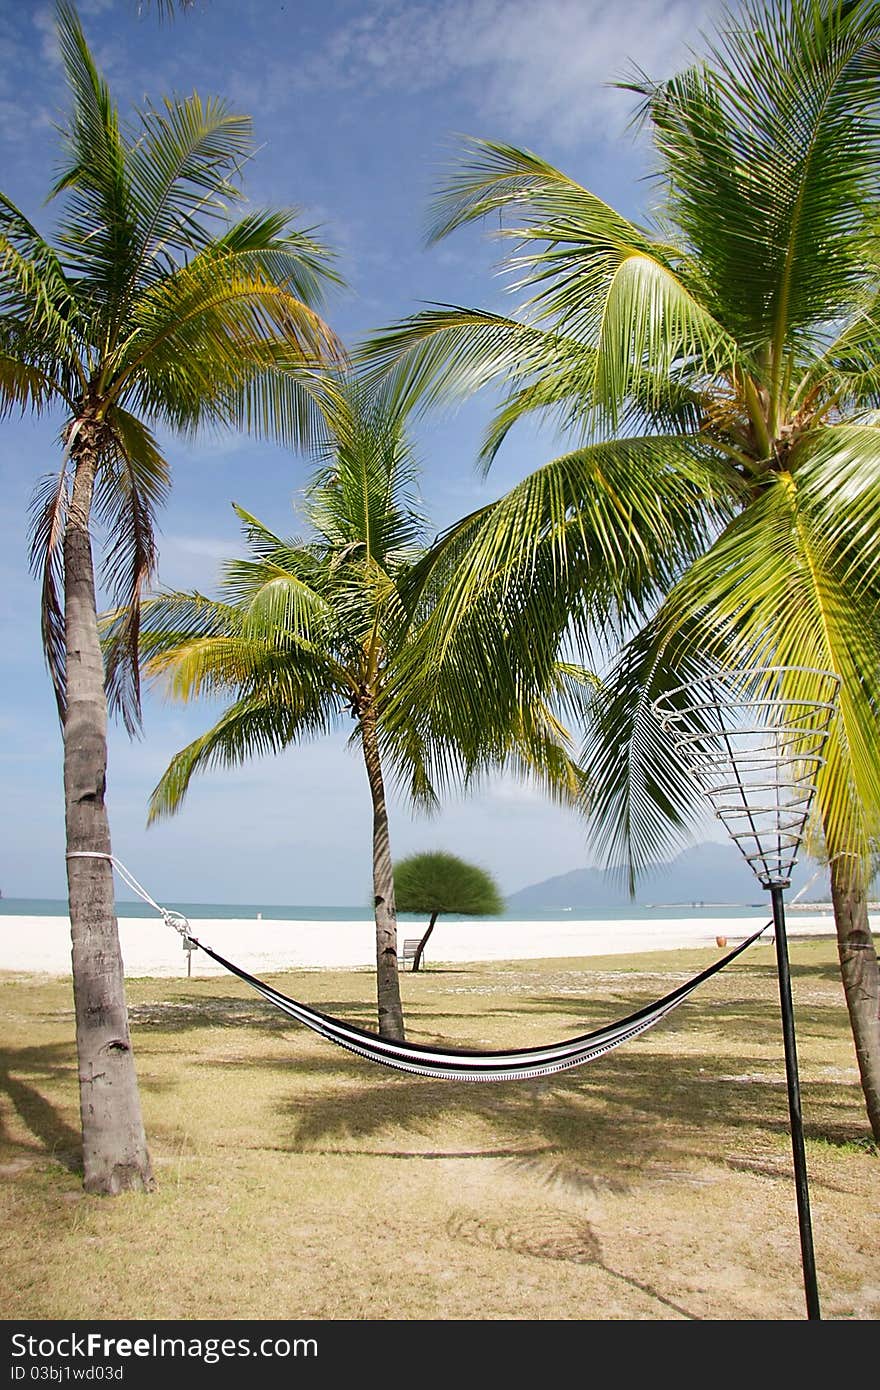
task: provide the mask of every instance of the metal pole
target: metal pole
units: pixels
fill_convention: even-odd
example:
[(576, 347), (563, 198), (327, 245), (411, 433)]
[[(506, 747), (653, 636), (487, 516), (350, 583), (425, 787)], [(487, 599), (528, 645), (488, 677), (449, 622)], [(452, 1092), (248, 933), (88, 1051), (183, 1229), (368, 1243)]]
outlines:
[(770, 889), (772, 903), (784, 1044), (792, 1147), (794, 1167), (804, 1284), (808, 1319), (821, 1319), (813, 1243), (796, 1046), (796, 1042), (784, 908), (784, 891), (782, 885), (772, 885)]

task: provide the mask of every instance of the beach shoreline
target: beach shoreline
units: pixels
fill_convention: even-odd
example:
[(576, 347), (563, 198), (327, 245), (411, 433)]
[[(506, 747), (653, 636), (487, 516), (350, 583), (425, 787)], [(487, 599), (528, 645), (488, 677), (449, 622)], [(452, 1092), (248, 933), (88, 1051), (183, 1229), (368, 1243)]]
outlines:
[[(576, 921), (479, 921), (438, 923), (428, 954), (428, 965), (558, 958), (588, 958), (713, 946), (719, 936), (732, 945), (755, 932), (768, 917), (758, 911), (727, 919), (707, 917)], [(192, 923), (192, 935), (240, 967), (254, 974), (310, 969), (366, 969), (375, 968), (375, 931), (371, 921), (298, 921), (265, 919), (205, 919)], [(31, 973), (64, 976), (71, 975), (69, 922), (65, 917), (0, 917), (0, 972)], [(119, 918), (119, 933), (127, 977), (178, 977), (187, 975), (187, 956), (181, 937), (159, 919)], [(833, 925), (827, 913), (800, 914), (788, 926), (791, 937), (833, 935)], [(199, 950), (191, 958), (194, 978), (223, 974), (223, 968)], [(408, 921), (399, 925), (399, 950), (405, 939), (422, 934), (418, 925)]]

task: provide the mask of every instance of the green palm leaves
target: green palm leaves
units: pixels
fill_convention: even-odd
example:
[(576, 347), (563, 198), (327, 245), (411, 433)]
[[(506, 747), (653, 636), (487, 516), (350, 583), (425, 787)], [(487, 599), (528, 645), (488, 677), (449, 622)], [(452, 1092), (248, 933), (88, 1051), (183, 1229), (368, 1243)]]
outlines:
[[(105, 805), (107, 705), (118, 708), (130, 730), (140, 721), (139, 644), (142, 596), (155, 571), (155, 517), (169, 490), (169, 466), (160, 443), (163, 431), (191, 433), (203, 425), (248, 428), (290, 443), (312, 438), (319, 418), (317, 374), (342, 359), (342, 350), (318, 313), (322, 290), (335, 280), (325, 249), (287, 213), (238, 210), (242, 167), (252, 151), (250, 123), (218, 101), (193, 97), (143, 109), (132, 124), (123, 124), (71, 4), (59, 0), (56, 27), (71, 105), (54, 193), (62, 211), (51, 243), (6, 198), (0, 197), (0, 412), (59, 410), (64, 450), (60, 470), (39, 482), (33, 502), (31, 561), (42, 585), (42, 636), (63, 728), (67, 858), (86, 1188), (103, 1194), (153, 1185), (128, 1034), (109, 853), (111, 841)], [(94, 529), (103, 544), (102, 586), (119, 608), (102, 662), (96, 607)]]
[(588, 759), (594, 773), (593, 814), (606, 853), (633, 871), (660, 854), (689, 817), (690, 791), (652, 724), (650, 698), (722, 661), (761, 660), (834, 669), (844, 678), (840, 727), (819, 789), (825, 832), (841, 852), (863, 851), (880, 815), (876, 729), (878, 632), (876, 535), (878, 299), (876, 200), (880, 159), (878, 116), (880, 17), (875, 4), (774, 0), (725, 17), (710, 57), (663, 84), (633, 80), (656, 148), (658, 204), (652, 223), (638, 227), (535, 154), (492, 142), (466, 141), (461, 165), (435, 203), (434, 237), (493, 214), (523, 311), (516, 319), (440, 307), (376, 336), (364, 354), (398, 391), (427, 402), (495, 380), (508, 392), (485, 438), (486, 463), (522, 414), (551, 412), (581, 447), (542, 469), (470, 523), (462, 591), (519, 574), (523, 630), (559, 632), (559, 598), (582, 642), (617, 632), (629, 638), (593, 711)]
[[(707, 368), (733, 370), (737, 345), (688, 284), (677, 249), (626, 220), (567, 176), (530, 153), (490, 142), (468, 141), (465, 148), (468, 161), (437, 201), (436, 236), (493, 211), (511, 216), (511, 225), (502, 225), (499, 236), (516, 244), (504, 260), (517, 292), (525, 292), (522, 320), (482, 316), (458, 309), (438, 307), (380, 335), (368, 345), (367, 354), (381, 369), (391, 369), (399, 392), (418, 388), (430, 402), (440, 392), (468, 390), (494, 378), (512, 387), (499, 421), (532, 410), (567, 412), (586, 429), (616, 430), (629, 415), (661, 425), (683, 418), (691, 399), (691, 386)], [(496, 438), (497, 424), (486, 442), (490, 454)]]
[[(310, 439), (316, 426), (316, 373), (342, 357), (342, 349), (317, 312), (324, 289), (335, 281), (326, 250), (310, 233), (297, 229), (289, 212), (250, 211), (234, 220), (230, 211), (240, 199), (240, 171), (254, 149), (250, 123), (217, 100), (195, 96), (144, 109), (130, 129), (123, 125), (71, 5), (58, 5), (58, 40), (73, 103), (64, 138), (64, 165), (52, 193), (65, 199), (54, 245), (48, 243), (7, 199), (0, 200), (0, 409), (41, 410), (59, 404), (66, 415), (65, 438), (73, 461), (87, 438), (97, 457), (96, 506), (107, 531), (106, 576), (113, 598), (132, 615), (110, 658), (108, 693), (132, 724), (138, 713), (136, 648), (138, 600), (154, 568), (154, 515), (168, 490), (168, 466), (155, 441), (156, 427), (189, 432), (203, 425), (249, 428), (289, 443)], [(62, 711), (65, 697), (60, 589), (68, 484), (65, 469), (41, 486), (35, 502), (32, 559), (43, 580), (45, 647)]]
[(876, 195), (877, 147), (878, 14), (872, 3), (758, 3), (748, 0), (739, 13), (724, 20), (720, 42), (711, 50), (709, 61), (659, 86), (641, 85), (668, 193), (667, 209), (694, 258), (709, 307), (749, 353), (764, 357), (770, 416), (781, 416), (791, 387), (784, 382), (790, 362), (824, 342), (828, 324), (859, 308), (865, 281), (874, 274), (865, 233), (866, 202)]
[(582, 805), (585, 781), (561, 713), (583, 707), (593, 679), (575, 663), (559, 663), (561, 609), (543, 637), (540, 660), (523, 665), (516, 653), (527, 637), (521, 623), (522, 566), (511, 576), (501, 563), (497, 582), (465, 596), (463, 610), (449, 633), (441, 616), (451, 614), (461, 596), (459, 564), (469, 545), (468, 524), (427, 553), (423, 548), (424, 525), (414, 492), (415, 474), (399, 408), (355, 382), (337, 379), (322, 404), (327, 440), (304, 510), (311, 532), (305, 539), (282, 539), (240, 508), (248, 556), (227, 564), (220, 602), (195, 594), (167, 594), (146, 603), (140, 643), (150, 673), (165, 679), (173, 695), (186, 701), (206, 692), (232, 699), (215, 725), (176, 755), (152, 795), (151, 820), (177, 810), (196, 772), (282, 749), (352, 720), (352, 741), (361, 746), (373, 807), (373, 886), (376, 924), (378, 1021), (382, 1036), (403, 1038), (404, 1027), (397, 972), (396, 912), (387, 807), (388, 775), (417, 808), (431, 810), (447, 787), (471, 784), (488, 772), (505, 768), (536, 780), (567, 804)]
[[(366, 713), (376, 722), (381, 761), (418, 806), (431, 807), (443, 787), (475, 777), (493, 766), (505, 765), (547, 781), (558, 795), (577, 801), (583, 786), (568, 735), (556, 712), (581, 700), (589, 678), (575, 665), (553, 661), (539, 690), (510, 692), (503, 681), (481, 722), (469, 719), (475, 684), (486, 693), (504, 638), (497, 626), (491, 644), (482, 647), (487, 680), (465, 675), (474, 642), (487, 640), (488, 611), (499, 625), (504, 611), (492, 599), (443, 653), (436, 644), (435, 610), (442, 599), (447, 612), (458, 580), (443, 551), (425, 555), (423, 520), (416, 505), (414, 469), (400, 414), (353, 383), (338, 382), (325, 414), (329, 446), (305, 500), (310, 536), (286, 541), (239, 507), (248, 556), (227, 563), (219, 602), (194, 594), (166, 594), (146, 603), (140, 644), (150, 673), (163, 676), (177, 699), (232, 693), (234, 702), (212, 730), (178, 755), (157, 788), (150, 811), (153, 817), (176, 810), (195, 771), (283, 747), (354, 718), (354, 738), (360, 738)], [(466, 705), (456, 695), (463, 679), (471, 692)]]
[(819, 431), (792, 451), (790, 471), (775, 473), (763, 492), (684, 575), (661, 612), (661, 622), (671, 617), (673, 630), (695, 617), (694, 633), (709, 658), (728, 661), (769, 662), (835, 671), (841, 677), (840, 716), (820, 779), (818, 804), (826, 836), (836, 852), (861, 856), (880, 831), (880, 763), (878, 759), (877, 718), (880, 697), (878, 560), (878, 451), (880, 430), (840, 426)]
[[(657, 207), (651, 225), (638, 227), (532, 153), (490, 142), (467, 141), (461, 166), (436, 201), (435, 237), (492, 213), (523, 308), (509, 319), (441, 305), (379, 334), (363, 353), (402, 399), (432, 401), (494, 381), (506, 394), (485, 436), (482, 458), (487, 467), (511, 427), (525, 414), (551, 415), (579, 451), (550, 465), (469, 523), (468, 591), (500, 585), (518, 612), (507, 624), (512, 667), (526, 683), (570, 613), (571, 631), (583, 643), (624, 637), (590, 712), (584, 761), (591, 771), (591, 810), (601, 850), (631, 878), (689, 828), (700, 798), (654, 716), (651, 702), (685, 681), (709, 680), (718, 667), (759, 662), (832, 670), (842, 678), (840, 708), (819, 782), (815, 813), (830, 867), (842, 972), (869, 1116), (880, 1136), (880, 1036), (877, 1024), (878, 975), (866, 910), (867, 869), (880, 829), (880, 748), (877, 737), (880, 641), (876, 498), (880, 341), (877, 197), (880, 178), (880, 12), (872, 0), (747, 0), (738, 14), (725, 13), (711, 56), (664, 83), (633, 80), (657, 152)], [(540, 506), (524, 517), (519, 501), (547, 492), (556, 477), (552, 520)], [(448, 645), (469, 607), (458, 598), (449, 620), (439, 619)], [(623, 505), (597, 509), (596, 487), (610, 502), (609, 485)], [(627, 479), (610, 481), (601, 451)], [(571, 473), (577, 455), (597, 466)], [(798, 696), (818, 698), (799, 676)], [(629, 505), (632, 487), (651, 503)]]

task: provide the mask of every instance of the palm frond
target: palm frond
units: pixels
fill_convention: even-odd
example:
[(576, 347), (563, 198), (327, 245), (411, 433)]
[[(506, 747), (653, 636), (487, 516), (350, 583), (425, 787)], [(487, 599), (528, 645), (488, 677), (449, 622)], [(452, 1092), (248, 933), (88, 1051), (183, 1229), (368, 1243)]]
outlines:
[(356, 352), (355, 361), (367, 364), (366, 383), (384, 383), (396, 405), (405, 412), (417, 405), (423, 410), (472, 393), (495, 381), (529, 379), (534, 373), (555, 367), (561, 354), (580, 358), (588, 352), (581, 344), (557, 340), (547, 331), (501, 315), (450, 305), (435, 305), (373, 336)]
[(596, 379), (593, 393), (596, 404), (607, 412), (612, 428), (616, 428), (626, 401), (634, 396), (646, 399), (649, 409), (658, 411), (677, 382), (685, 386), (695, 377), (706, 379), (735, 373), (739, 356), (736, 341), (668, 266), (655, 257), (641, 252), (621, 256), (605, 286), (578, 283), (553, 298), (552, 307), (567, 327), (573, 315), (575, 331), (596, 333)]
[(792, 408), (808, 410), (814, 401), (822, 411), (840, 416), (880, 409), (880, 291), (866, 297), (865, 303), (854, 312), (828, 344), (812, 358), (792, 391)]
[(170, 481), (168, 462), (159, 450), (155, 438), (139, 419), (116, 405), (109, 410), (106, 418), (112, 440), (102, 455), (96, 481), (95, 513), (108, 535), (103, 564), (105, 581), (117, 611), (124, 615), (114, 626), (112, 639), (105, 644), (105, 685), (110, 712), (119, 712), (130, 735), (140, 727), (139, 634), (142, 597), (154, 576), (157, 558), (154, 517), (168, 496)]
[(708, 306), (750, 352), (768, 348), (771, 404), (782, 392), (786, 356), (794, 348), (809, 348), (862, 289), (865, 275), (864, 207), (876, 191), (876, 127), (880, 21), (874, 4), (785, 0), (747, 0), (739, 16), (723, 24), (720, 41), (711, 48), (709, 60), (659, 85), (641, 84), (669, 196), (668, 210), (693, 249), (712, 297)]
[(579, 663), (568, 660), (560, 660), (556, 662), (554, 697), (564, 717), (577, 720), (578, 724), (582, 724), (590, 717), (597, 691), (601, 688), (601, 681), (596, 672)]
[[(114, 370), (117, 399), (133, 399), (141, 410), (164, 419), (173, 427), (191, 430), (204, 423), (232, 426), (245, 422), (280, 437), (291, 431), (299, 437), (314, 415), (327, 388), (320, 385), (318, 370), (340, 361), (341, 349), (330, 329), (314, 310), (248, 263), (248, 256), (214, 244), (148, 289), (131, 308), (131, 330)], [(313, 390), (317, 398), (313, 406), (308, 399)]]
[(213, 768), (237, 766), (254, 757), (279, 753), (295, 742), (326, 732), (332, 727), (334, 712), (327, 701), (313, 702), (280, 699), (278, 690), (266, 695), (256, 695), (235, 702), (206, 733), (175, 755), (151, 796), (148, 824), (173, 814), (180, 808), (195, 774)]
[(841, 677), (840, 720), (833, 733), (819, 782), (818, 805), (832, 852), (861, 853), (880, 826), (880, 762), (877, 739), (880, 686), (877, 657), (880, 646), (880, 591), (876, 579), (880, 548), (876, 539), (880, 525), (880, 490), (865, 467), (854, 466), (851, 486), (836, 498), (818, 469), (805, 462), (792, 474), (784, 474), (724, 532), (704, 558), (693, 565), (669, 598), (667, 611), (674, 626), (685, 614), (703, 651), (730, 664), (783, 665), (833, 671)]
[(571, 233), (590, 226), (616, 241), (645, 248), (648, 235), (582, 186), (531, 151), (493, 141), (464, 137), (460, 143), (461, 153), (454, 170), (433, 201), (429, 240), (437, 241), (467, 223), (510, 210), (518, 224), (515, 236), (536, 225), (565, 230)]
[(389, 405), (387, 393), (372, 392), (354, 378), (340, 384), (337, 398), (324, 408), (333, 448), (306, 495), (306, 514), (313, 527), (339, 554), (361, 555), (371, 581), (379, 577), (376, 569), (394, 569), (398, 557), (407, 555), (421, 540), (425, 529), (415, 490), (416, 467), (406, 434), (404, 412)]
[(297, 348), (285, 342), (274, 344), (264, 341), (259, 350), (260, 362), (243, 363), (239, 378), (226, 388), (216, 406), (212, 403), (207, 412), (212, 419), (242, 432), (270, 439), (286, 447), (315, 451), (326, 450), (328, 440), (326, 414), (328, 401), (334, 398), (337, 390), (334, 370), (327, 370), (326, 366), (304, 362)]
[[(664, 278), (654, 265), (624, 258), (601, 289), (609, 296), (608, 319), (603, 334), (599, 300), (591, 308), (589, 320), (559, 327), (530, 324), (482, 311), (443, 305), (421, 312), (366, 341), (355, 357), (367, 365), (367, 381), (384, 383), (396, 402), (408, 409), (427, 410), (468, 395), (494, 382), (508, 386), (510, 392), (487, 430), (479, 458), (487, 469), (511, 427), (526, 414), (542, 413), (559, 429), (583, 436), (611, 430), (620, 421), (667, 430), (699, 419), (699, 397), (690, 383), (695, 373), (690, 358), (699, 351), (702, 372), (733, 362), (736, 349), (671, 275)], [(647, 299), (640, 308), (635, 290), (647, 287)], [(651, 283), (651, 265), (656, 272), (657, 284)], [(577, 335), (592, 334), (592, 343)]]
[(636, 615), (659, 596), (677, 576), (682, 565), (702, 552), (715, 524), (733, 511), (742, 483), (735, 471), (686, 436), (646, 436), (605, 441), (565, 454), (530, 475), (497, 502), (457, 524), (432, 549), (413, 577), (426, 582), (439, 565), (450, 569), (442, 599), (435, 594), (433, 619), (444, 651), (474, 602), (497, 602), (519, 585), (527, 596), (536, 635), (541, 629), (541, 609), (557, 614), (559, 601), (580, 627), (618, 623)]
[(130, 279), (137, 252), (137, 232), (131, 205), (125, 143), (110, 89), (94, 63), (78, 15), (69, 0), (58, 0), (56, 26), (62, 61), (73, 103), (67, 127), (61, 133), (68, 157), (51, 195), (67, 194), (59, 241), (83, 288), (87, 288), (94, 309), (102, 314), (105, 332), (109, 331)]
[[(36, 367), (38, 356), (44, 373), (51, 379), (57, 379), (61, 364), (69, 370), (75, 357), (76, 328), (81, 326), (74, 285), (70, 283), (56, 251), (12, 202), (0, 193), (0, 320), (8, 333), (13, 331)], [(56, 364), (50, 359), (60, 356), (63, 363)]]
[(224, 102), (211, 98), (204, 102), (196, 93), (184, 100), (165, 100), (162, 109), (149, 106), (140, 115), (142, 131), (126, 152), (130, 196), (138, 216), (139, 264), (131, 280), (139, 289), (176, 267), (175, 252), (189, 254), (208, 245), (215, 228), (222, 236), (230, 205), (241, 199), (240, 168), (254, 151), (251, 118), (231, 113)]
[[(350, 698), (350, 683), (324, 643), (306, 641), (288, 627), (276, 629), (265, 620), (255, 621), (248, 604), (236, 605), (211, 600), (197, 592), (166, 592), (150, 598), (143, 603), (139, 650), (146, 676), (160, 680), (171, 697), (186, 703), (205, 695), (227, 695), (231, 692), (256, 696), (274, 689), (282, 702), (315, 700), (323, 693), (345, 699)], [(114, 628), (127, 617), (124, 612), (109, 615), (104, 624), (105, 646), (118, 639)]]
[(334, 253), (316, 236), (317, 228), (299, 229), (291, 223), (296, 210), (273, 210), (253, 211), (228, 228), (215, 244), (234, 255), (238, 265), (254, 274), (261, 273), (274, 284), (285, 288), (293, 297), (314, 308), (321, 305), (330, 286), (340, 286), (344, 283), (333, 267)]
[(648, 622), (619, 652), (596, 693), (590, 709), (581, 761), (590, 771), (589, 811), (595, 846), (609, 868), (623, 875), (633, 895), (639, 875), (683, 846), (704, 810), (700, 791), (671, 738), (654, 713), (653, 702), (663, 697), (667, 703), (674, 703), (673, 692), (681, 683), (709, 680), (718, 667), (701, 652), (689, 651), (685, 641), (673, 642), (667, 625), (660, 619)]
[[(242, 615), (236, 607), (207, 597), (198, 592), (166, 591), (143, 600), (142, 605), (140, 635), (140, 648), (142, 659), (146, 662), (170, 652), (187, 643), (201, 640), (241, 635)], [(114, 626), (124, 615), (116, 613), (105, 615), (103, 630), (107, 641), (114, 640)]]
[(63, 721), (66, 709), (66, 643), (64, 609), (62, 599), (64, 567), (63, 548), (70, 494), (67, 449), (59, 473), (46, 475), (38, 481), (30, 506), (30, 564), (32, 572), (41, 583), (41, 630), (44, 655), (52, 682), (59, 718)]
[(643, 373), (656, 381), (655, 396), (664, 393), (670, 374), (698, 371), (711, 378), (721, 368), (732, 372), (739, 356), (736, 341), (700, 296), (698, 278), (689, 272), (686, 254), (628, 221), (587, 190), (528, 151), (481, 141), (468, 141), (461, 167), (437, 201), (436, 237), (495, 210), (511, 209), (517, 224), (506, 233), (522, 241), (521, 253), (507, 257), (506, 268), (519, 277), (514, 289), (527, 291), (526, 311), (596, 352), (595, 403), (609, 409), (613, 426), (635, 381)]
[[(30, 409), (39, 416), (59, 398), (67, 404), (72, 404), (64, 391), (46, 371), (28, 361), (28, 351), (21, 351), (23, 344), (20, 336), (0, 319), (0, 409), (0, 419), (17, 409), (23, 414)], [(6, 347), (15, 349), (6, 352)]]

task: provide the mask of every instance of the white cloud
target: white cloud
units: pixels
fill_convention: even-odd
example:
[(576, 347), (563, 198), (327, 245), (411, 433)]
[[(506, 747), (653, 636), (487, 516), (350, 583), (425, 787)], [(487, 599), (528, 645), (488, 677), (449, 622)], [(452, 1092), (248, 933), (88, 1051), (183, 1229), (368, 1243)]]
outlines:
[(309, 86), (369, 87), (418, 94), (453, 80), (468, 83), (474, 101), (487, 115), (528, 128), (550, 129), (561, 143), (617, 136), (631, 106), (631, 98), (607, 86), (634, 64), (660, 78), (687, 61), (687, 50), (718, 5), (710, 0), (632, 0), (625, 10), (592, 0), (448, 0), (441, 4), (413, 4), (408, 0), (373, 0), (352, 21), (335, 31), (319, 54), (300, 69), (297, 82)]
[(513, 807), (522, 806), (533, 807), (544, 803), (545, 798), (540, 788), (533, 783), (516, 777), (510, 774), (503, 774), (491, 780), (488, 790), (489, 799)]
[[(80, 0), (79, 9), (84, 31), (99, 72), (108, 79), (115, 80), (126, 71), (125, 53), (118, 41), (108, 40), (106, 24), (100, 36), (96, 34), (97, 27), (92, 21), (117, 4), (119, 0)], [(45, 64), (54, 68), (61, 68), (62, 57), (56, 29), (56, 13), (53, 5), (38, 5), (32, 15), (32, 22), (39, 35), (40, 54)]]
[(54, 11), (49, 5), (37, 7), (32, 17), (32, 21), (40, 36), (40, 46), (41, 56), (48, 65), (59, 66), (61, 61), (60, 51), (56, 34)]
[(234, 556), (241, 549), (235, 539), (225, 537), (181, 535), (170, 534), (163, 537), (160, 545), (159, 582), (161, 586), (186, 589), (195, 587), (205, 591), (213, 591), (222, 563)]

